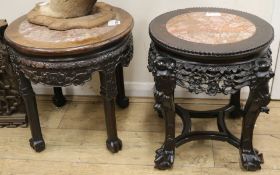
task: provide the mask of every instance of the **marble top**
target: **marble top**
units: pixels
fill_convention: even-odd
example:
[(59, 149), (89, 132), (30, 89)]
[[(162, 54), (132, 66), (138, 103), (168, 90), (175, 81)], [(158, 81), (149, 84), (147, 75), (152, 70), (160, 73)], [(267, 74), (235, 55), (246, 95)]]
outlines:
[(256, 32), (256, 27), (253, 23), (246, 19), (242, 17), (232, 14), (227, 13), (211, 12), (190, 12), (188, 13), (182, 14), (174, 17), (169, 20), (166, 25), (167, 31), (172, 35), (183, 40), (197, 43), (210, 44), (224, 44), (240, 42), (240, 41), (245, 40), (253, 36)]
[(114, 11), (117, 15), (113, 19), (104, 24), (104, 25), (88, 29), (73, 29), (64, 31), (52, 30), (47, 27), (33, 24), (28, 21), (26, 16), (21, 17), (19, 18), (11, 24), (10, 24), (5, 33), (5, 38), (10, 45), (17, 50), (28, 54), (49, 55), (49, 53), (56, 55), (62, 55), (75, 53), (81, 53), (94, 50), (102, 47), (124, 37), (130, 33), (133, 27), (133, 19), (131, 15), (125, 11), (117, 7), (113, 7)]
[(74, 29), (63, 31), (51, 30), (44, 26), (41, 26), (29, 23), (26, 19), (19, 26), (19, 31), (18, 29), (19, 34), (23, 36), (24, 38), (38, 42), (56, 43), (59, 44), (63, 43), (80, 42), (90, 39), (92, 40), (92, 39), (100, 37), (114, 30), (117, 26), (118, 25), (112, 26), (108, 26), (108, 24), (90, 29)]

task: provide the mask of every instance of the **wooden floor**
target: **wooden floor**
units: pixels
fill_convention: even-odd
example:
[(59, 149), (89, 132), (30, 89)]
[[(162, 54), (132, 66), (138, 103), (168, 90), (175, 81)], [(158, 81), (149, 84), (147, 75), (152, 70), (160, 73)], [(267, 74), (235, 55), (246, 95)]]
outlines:
[[(250, 173), (240, 170), (238, 150), (226, 143), (215, 141), (197, 141), (189, 143), (177, 149), (174, 169), (166, 171), (158, 171), (153, 168), (154, 151), (161, 146), (164, 136), (163, 120), (159, 118), (153, 110), (153, 99), (132, 98), (130, 107), (126, 109), (117, 109), (117, 120), (119, 135), (123, 142), (123, 150), (117, 154), (112, 154), (107, 151), (105, 145), (106, 136), (102, 103), (99, 98), (81, 97), (76, 97), (64, 107), (60, 109), (54, 107), (51, 102), (45, 99), (50, 99), (50, 97), (39, 97), (38, 105), (43, 129), (43, 133), (47, 146), (45, 151), (41, 153), (35, 153), (29, 146), (28, 141), (30, 133), (28, 128), (10, 129), (0, 129), (0, 175), (101, 175), (106, 174), (115, 175), (143, 175), (158, 174), (162, 175), (166, 174), (175, 175), (229, 175), (250, 174), (273, 175), (280, 175), (280, 102), (275, 101), (270, 104), (271, 110), (270, 115), (262, 114), (257, 123), (255, 132), (254, 145), (258, 149), (264, 154), (265, 163), (262, 170), (254, 173)], [(200, 110), (217, 108), (226, 103), (224, 100), (178, 100), (178, 103), (182, 103), (187, 107)], [(215, 119), (206, 120), (196, 120), (194, 123), (194, 130), (217, 130)], [(231, 129), (236, 135), (240, 135), (241, 119), (228, 120), (228, 124)], [(178, 133), (182, 126), (179, 120), (177, 121)]]

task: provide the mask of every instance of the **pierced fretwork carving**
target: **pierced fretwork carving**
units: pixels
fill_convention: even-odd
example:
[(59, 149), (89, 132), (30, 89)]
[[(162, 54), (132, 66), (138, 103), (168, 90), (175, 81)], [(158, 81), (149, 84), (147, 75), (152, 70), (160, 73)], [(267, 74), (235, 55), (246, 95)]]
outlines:
[[(270, 67), (272, 63), (271, 55), (271, 51), (269, 48), (266, 53), (262, 56), (245, 62), (239, 62), (232, 64), (201, 64), (194, 62), (189, 61), (185, 61), (174, 58), (172, 62), (173, 67), (177, 85), (187, 89), (190, 92), (198, 94), (201, 93), (205, 93), (209, 95), (214, 96), (219, 93), (222, 93), (226, 95), (235, 93), (239, 91), (242, 87), (249, 86), (254, 86), (258, 78), (263, 74), (267, 74), (268, 77), (272, 72), (269, 68), (265, 70), (265, 68)], [(170, 69), (171, 63), (167, 63), (166, 59), (172, 57), (162, 52), (160, 53), (155, 47), (153, 42), (150, 47), (149, 58), (149, 65), (148, 67), (155, 77), (158, 70), (156, 65), (164, 59), (166, 69)]]
[[(263, 162), (262, 154), (255, 150), (252, 143), (254, 127), (260, 112), (270, 112), (267, 106), (270, 102), (269, 81), (274, 75), (271, 69), (272, 61), (270, 48), (266, 50), (261, 54), (245, 61), (237, 61), (234, 63), (212, 64), (196, 62), (185, 60), (176, 56), (172, 56), (155, 47), (153, 42), (150, 47), (149, 58), (149, 63), (148, 70), (153, 73), (155, 81), (155, 108), (159, 113), (159, 115), (164, 117), (166, 125), (166, 138), (162, 147), (157, 150), (155, 162), (157, 168), (162, 169), (166, 169), (171, 167), (174, 161), (174, 156), (175, 146), (179, 146), (189, 141), (201, 139), (214, 139), (228, 142), (239, 149), (242, 165), (246, 170), (253, 171), (260, 169)], [(234, 111), (241, 111), (240, 104), (230, 104), (220, 109), (209, 111), (194, 111), (188, 110), (176, 105), (176, 111), (174, 108), (174, 94), (175, 84), (184, 88), (188, 91), (196, 94), (203, 93), (214, 96), (219, 93), (235, 95), (240, 95), (240, 89), (246, 86), (250, 86), (250, 94), (245, 107), (244, 111), (242, 111), (243, 121), (241, 140), (234, 136), (228, 129), (225, 123), (225, 116), (230, 114)], [(208, 118), (210, 117), (217, 118), (219, 132), (213, 131), (191, 131), (191, 118)], [(177, 112), (183, 121), (183, 129), (182, 134), (175, 138), (174, 133), (174, 124), (175, 112)]]

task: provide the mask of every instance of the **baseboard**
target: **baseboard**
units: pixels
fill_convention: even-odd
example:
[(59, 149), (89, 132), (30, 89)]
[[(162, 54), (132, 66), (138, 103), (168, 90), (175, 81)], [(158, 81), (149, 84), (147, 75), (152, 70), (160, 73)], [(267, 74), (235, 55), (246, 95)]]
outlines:
[[(126, 94), (127, 96), (136, 97), (153, 97), (153, 93), (154, 83), (148, 82), (126, 82), (125, 85), (126, 90)], [(77, 87), (69, 86), (71, 87), (67, 87), (63, 88), (63, 93), (66, 95), (75, 95), (86, 96), (97, 95), (100, 93), (93, 89), (95, 88), (91, 88), (87, 86), (75, 86)], [(219, 94), (216, 96), (209, 96), (205, 94), (197, 94), (199, 95), (188, 93), (185, 89), (178, 87), (177, 86), (175, 93), (175, 97), (186, 98), (197, 98), (218, 99), (228, 99), (229, 97), (225, 95)], [(53, 92), (52, 87), (40, 85), (35, 85), (37, 86), (33, 86), (35, 92), (39, 95), (49, 95), (53, 94)], [(244, 88), (241, 92), (241, 97), (242, 99), (246, 99), (248, 95), (249, 91), (248, 89)]]

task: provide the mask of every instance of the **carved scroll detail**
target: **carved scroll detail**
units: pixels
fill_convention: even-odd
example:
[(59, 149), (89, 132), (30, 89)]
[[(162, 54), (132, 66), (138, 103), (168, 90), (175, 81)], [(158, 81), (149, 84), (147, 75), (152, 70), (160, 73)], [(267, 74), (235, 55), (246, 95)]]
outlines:
[[(260, 76), (269, 76), (270, 78), (273, 76), (270, 67), (272, 63), (271, 55), (271, 51), (269, 48), (264, 55), (258, 58), (252, 59), (249, 61), (232, 64), (200, 64), (193, 62), (179, 60), (163, 53), (159, 53), (152, 42), (149, 54), (149, 65), (148, 67), (155, 77), (157, 76), (158, 68), (156, 64), (161, 61), (163, 57), (174, 60), (176, 67), (172, 68), (176, 77), (176, 84), (186, 89), (190, 92), (198, 94), (201, 93), (205, 93), (209, 95), (214, 96), (219, 93), (222, 93), (226, 95), (235, 93), (243, 87), (247, 86), (254, 87), (260, 79)], [(165, 65), (166, 69), (170, 69), (170, 65)]]
[(93, 72), (98, 71), (106, 71), (113, 68), (114, 69), (120, 63), (127, 65), (130, 61), (132, 57), (133, 53), (133, 48), (132, 35), (125, 42), (120, 45), (117, 45), (112, 51), (104, 52), (98, 55), (94, 54), (85, 56), (77, 57), (76, 61), (48, 62), (39, 60), (45, 60), (42, 57), (38, 58), (29, 58), (26, 56), (20, 54), (10, 47), (7, 48), (11, 56), (11, 60), (13, 64), (17, 71), (22, 71), (28, 79), (29, 78), (34, 84), (40, 83), (53, 86), (57, 86), (62, 87), (72, 85), (80, 85), (90, 80)]

